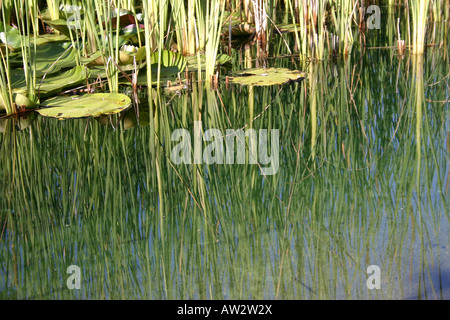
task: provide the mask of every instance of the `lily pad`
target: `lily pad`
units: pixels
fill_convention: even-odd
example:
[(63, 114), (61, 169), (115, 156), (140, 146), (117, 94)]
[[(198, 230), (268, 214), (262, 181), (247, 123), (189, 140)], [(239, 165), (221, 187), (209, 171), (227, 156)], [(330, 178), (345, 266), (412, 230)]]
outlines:
[[(192, 55), (194, 56), (189, 56), (185, 57), (187, 62), (187, 65), (190, 71), (197, 71), (198, 69), (198, 60), (196, 55)], [(231, 57), (229, 55), (223, 54), (218, 54), (216, 58), (216, 65), (223, 65), (231, 61)], [(201, 69), (205, 71), (205, 57), (206, 56), (202, 55), (200, 57)]]
[[(135, 58), (137, 62), (142, 61), (145, 57), (146, 50), (144, 46), (139, 48), (132, 46), (123, 46), (119, 53), (119, 59), (118, 64), (123, 65), (132, 64)], [(94, 66), (104, 65), (106, 63), (100, 51), (98, 51), (91, 57), (97, 57), (93, 61), (88, 64)]]
[[(178, 53), (173, 52), (168, 50), (163, 50), (161, 53), (160, 78), (159, 76), (160, 83), (166, 83), (169, 81), (176, 81), (177, 75), (185, 69), (187, 62), (184, 56)], [(152, 79), (152, 85), (157, 84), (158, 76), (158, 62), (159, 56), (157, 51), (150, 56), (151, 62), (151, 66), (150, 64)], [(137, 83), (141, 85), (148, 85), (147, 71), (148, 65), (145, 65), (139, 72), (137, 80)]]
[(284, 68), (270, 68), (266, 69), (262, 68), (255, 68), (241, 71), (235, 73), (236, 77), (230, 77), (230, 82), (239, 84), (243, 85), (266, 86), (281, 84), (292, 81), (298, 81), (304, 79), (307, 73), (296, 70), (292, 70)]
[[(69, 49), (70, 43), (47, 43), (37, 47), (37, 51), (31, 50), (31, 61), (35, 60), (35, 64), (36, 76), (40, 77), (47, 73), (48, 74), (57, 72), (64, 68), (71, 68), (76, 66), (76, 49), (72, 47)], [(21, 54), (12, 55), (10, 59), (10, 64), (13, 66), (23, 66), (23, 58)]]
[(89, 76), (89, 72), (88, 69), (82, 66), (78, 66), (73, 68), (58, 75), (45, 78), (41, 85), (39, 87), (39, 82), (37, 83), (37, 87), (40, 97), (47, 97), (55, 94), (61, 92), (65, 88), (72, 87), (79, 84), (84, 83)]
[[(37, 79), (36, 89), (36, 93), (41, 98), (50, 96), (58, 93), (67, 88), (83, 83), (89, 75), (89, 71), (86, 67), (78, 66), (55, 76), (50, 76), (44, 79), (41, 85), (40, 83), (41, 79)], [(17, 69), (11, 69), (11, 78), (12, 95), (13, 101), (16, 105), (29, 108), (34, 108), (36, 104), (28, 99), (26, 82), (24, 77), (23, 70)], [(4, 103), (0, 99), (0, 109), (5, 109)]]
[(59, 119), (65, 119), (91, 117), (96, 117), (107, 114), (115, 114), (124, 110), (131, 105), (131, 99), (127, 96), (123, 94), (113, 93), (97, 93), (93, 94), (88, 94), (77, 96), (57, 97), (47, 100), (40, 105), (50, 107), (37, 110), (42, 116), (58, 118)]
[[(12, 102), (17, 105), (16, 106), (28, 108), (33, 108), (37, 105), (35, 100), (34, 102), (33, 99), (36, 100), (38, 99), (28, 97), (27, 94), (26, 90), (18, 89), (17, 90), (13, 90), (12, 95)], [(0, 110), (5, 110), (6, 108), (5, 103), (2, 98), (1, 100), (0, 98)], [(4, 97), (7, 98), (9, 97)]]
[(43, 21), (47, 24), (52, 28), (57, 31), (66, 36), (70, 37), (70, 30), (68, 21), (64, 19), (58, 19), (56, 20), (49, 20)]
[[(178, 53), (173, 52), (168, 50), (161, 50), (161, 73), (166, 73), (164, 74), (169, 75), (169, 73), (173, 73), (177, 74), (185, 69), (187, 62), (184, 56)], [(157, 51), (151, 55), (150, 59), (151, 59), (152, 70), (158, 70), (159, 53)], [(162, 70), (166, 68), (168, 70)]]
[(145, 27), (143, 24), (133, 24), (125, 27), (120, 31), (119, 35), (121, 36), (128, 41), (136, 45), (139, 41), (139, 36), (141, 40), (142, 41), (145, 37), (144, 35)]

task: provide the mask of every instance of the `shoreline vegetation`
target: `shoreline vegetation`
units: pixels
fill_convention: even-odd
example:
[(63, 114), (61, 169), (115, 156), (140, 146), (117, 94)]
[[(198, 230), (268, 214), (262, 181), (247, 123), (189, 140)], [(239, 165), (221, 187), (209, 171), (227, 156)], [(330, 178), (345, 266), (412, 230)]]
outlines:
[[(234, 48), (245, 47), (248, 51), (247, 61), (255, 61), (256, 68), (267, 68), (277, 53), (271, 51), (270, 42), (280, 38), (285, 44), (288, 55), (305, 67), (322, 60), (339, 59), (347, 60), (354, 50), (362, 52), (367, 48), (394, 48), (401, 57), (408, 50), (413, 54), (423, 54), (428, 46), (438, 47), (447, 46), (450, 4), (448, 0), (389, 1), (331, 0), (318, 1), (314, 0), (154, 0), (142, 1), (120, 0), (69, 1), (55, 0), (2, 0), (0, 10), (1, 59), (0, 68), (0, 110), (10, 114), (44, 107), (46, 99), (82, 86), (85, 92), (101, 91), (107, 93), (118, 93), (121, 85), (132, 87), (133, 97), (129, 106), (138, 104), (137, 87), (189, 86), (191, 77), (189, 73), (195, 72), (195, 81), (204, 82), (216, 88), (219, 82), (228, 82), (230, 74), (240, 70), (230, 70)], [(378, 43), (380, 31), (387, 34), (385, 43)], [(79, 116), (91, 116), (81, 105)], [(104, 114), (120, 112), (112, 106)], [(294, 39), (288, 44), (288, 38)]]
[[(416, 1), (373, 1), (313, 0), (229, 1), (46, 1), (0, 1), (1, 78), (0, 157), (0, 298), (5, 299), (449, 299), (450, 233), (450, 149), (448, 0), (428, 2), (427, 10)], [(67, 287), (68, 267), (76, 265), (81, 270), (80, 290)], [(381, 290), (368, 286), (369, 266), (379, 266)], [(421, 19), (427, 28), (415, 33)]]

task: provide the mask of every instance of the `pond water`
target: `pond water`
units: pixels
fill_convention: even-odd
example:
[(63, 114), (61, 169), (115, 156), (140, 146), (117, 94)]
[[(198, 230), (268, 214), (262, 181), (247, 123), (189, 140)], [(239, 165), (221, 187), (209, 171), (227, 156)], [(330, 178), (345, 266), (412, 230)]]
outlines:
[[(62, 121), (32, 115), (20, 120), (2, 120), (0, 140), (0, 298), (5, 299), (98, 299), (450, 299), (449, 167), (450, 137), (448, 75), (450, 71), (448, 55), (437, 49), (428, 52), (422, 59), (412, 55), (401, 58), (391, 50), (367, 50), (363, 55), (355, 53), (346, 61), (305, 64), (289, 59), (269, 59), (270, 66), (305, 70), (308, 74), (306, 80), (283, 85), (259, 87), (220, 84), (217, 91), (194, 81), (188, 90), (180, 93), (151, 90), (152, 98), (142, 97), (137, 120), (135, 108), (120, 116)], [(278, 129), (278, 139), (266, 143), (278, 144), (278, 170), (273, 174), (261, 175), (262, 162), (252, 163), (247, 153), (244, 164), (210, 163), (175, 164), (171, 153), (179, 142), (171, 139), (176, 129), (186, 129), (191, 139), (193, 155), (199, 120), (203, 132), (214, 128), (225, 135), (227, 129), (266, 130), (271, 137)], [(67, 285), (71, 265), (80, 267), (80, 289), (70, 290)], [(380, 288), (372, 288), (366, 283), (376, 284), (369, 266), (379, 266)]]

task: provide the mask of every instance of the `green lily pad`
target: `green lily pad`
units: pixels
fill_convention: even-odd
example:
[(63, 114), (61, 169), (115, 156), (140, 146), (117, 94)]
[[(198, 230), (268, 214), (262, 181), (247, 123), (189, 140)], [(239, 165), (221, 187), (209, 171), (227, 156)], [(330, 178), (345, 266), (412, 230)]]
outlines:
[[(161, 53), (161, 58), (160, 75), (159, 79), (162, 84), (166, 83), (169, 81), (175, 81), (179, 73), (185, 69), (187, 62), (185, 57), (178, 53), (173, 52), (168, 50), (163, 50)], [(158, 52), (154, 52), (150, 57), (151, 61), (151, 65), (152, 85), (157, 84), (158, 80), (158, 58), (159, 60)], [(148, 65), (145, 65), (139, 72), (137, 79), (137, 83), (141, 85), (148, 85), (147, 72)], [(129, 84), (127, 80), (123, 80), (120, 82)]]
[(7, 44), (10, 50), (16, 50), (20, 48), (21, 46), (21, 38), (23, 38), (18, 29), (16, 29), (10, 26), (5, 26), (1, 21), (0, 24), (0, 42), (3, 43)]
[(58, 75), (45, 78), (41, 85), (39, 86), (39, 79), (37, 85), (38, 92), (40, 97), (47, 97), (53, 95), (62, 91), (62, 89), (75, 86), (76, 85), (84, 83), (89, 76), (89, 70), (82, 66), (78, 66), (73, 68)]
[(44, 34), (36, 37), (30, 37), (31, 46), (32, 44), (33, 46), (35, 42), (37, 46), (39, 46), (47, 43), (58, 42), (69, 42), (70, 38), (64, 35), (48, 34)]
[(131, 105), (131, 99), (127, 96), (123, 94), (113, 93), (97, 93), (93, 94), (87, 94), (78, 96), (58, 97), (52, 98), (42, 103), (41, 106), (48, 106), (50, 107), (37, 110), (42, 116), (58, 118), (59, 119), (65, 119), (91, 117), (96, 117), (107, 114), (114, 114), (123, 111)]
[[(31, 50), (31, 61), (35, 60), (35, 65), (36, 75), (39, 77), (48, 74), (55, 73), (64, 68), (71, 68), (76, 66), (76, 49), (72, 47), (69, 49), (70, 43), (47, 43), (37, 47), (37, 51)], [(10, 62), (11, 66), (23, 66), (23, 58), (21, 54), (11, 55)]]
[(68, 21), (64, 19), (60, 19), (56, 20), (49, 20), (43, 21), (55, 30), (58, 31), (64, 35), (70, 37), (70, 30), (68, 25)]
[(292, 70), (284, 68), (270, 68), (266, 69), (262, 68), (255, 68), (241, 71), (235, 73), (236, 77), (230, 77), (230, 82), (239, 84), (243, 85), (266, 86), (281, 84), (292, 81), (296, 81), (304, 79), (307, 73), (296, 70)]
[(136, 44), (139, 42), (139, 36), (141, 40), (145, 39), (144, 33), (145, 34), (144, 24), (138, 24), (137, 26), (133, 24), (125, 27), (120, 31), (119, 35), (121, 36), (129, 42)]
[[(185, 57), (187, 62), (187, 65), (190, 71), (197, 71), (198, 69), (198, 60), (196, 55), (192, 55), (194, 56), (189, 56)], [(216, 65), (223, 65), (231, 61), (231, 57), (229, 55), (223, 54), (218, 54), (216, 58)], [(205, 56), (201, 54), (200, 58), (201, 70), (205, 70)]]
[[(173, 74), (173, 73), (177, 74), (185, 69), (187, 62), (184, 56), (178, 53), (173, 52), (169, 50), (161, 50), (161, 74), (165, 73), (165, 75)], [(151, 55), (150, 60), (151, 58), (152, 71), (158, 69), (159, 54), (160, 53), (156, 52)]]
[[(31, 98), (27, 96), (27, 94), (26, 90), (18, 89), (12, 91), (12, 100), (15, 105), (16, 103), (16, 106), (28, 108), (33, 108), (37, 106), (36, 101), (32, 101), (34, 100), (32, 99), (37, 100), (36, 98)], [(0, 99), (0, 110), (5, 110), (6, 108), (5, 104), (3, 100), (4, 99)], [(4, 98), (8, 99), (8, 96)]]
[[(119, 59), (118, 63), (119, 65), (123, 65), (132, 64), (135, 58), (137, 63), (138, 62), (144, 59), (146, 54), (146, 50), (144, 46), (139, 48), (132, 46), (126, 46), (125, 50), (120, 50), (119, 53)], [(105, 61), (100, 51), (97, 51), (92, 57), (96, 58), (88, 64), (90, 65), (95, 66), (105, 65)]]
[(38, 46), (48, 43), (55, 42), (67, 42), (71, 39), (64, 35), (47, 34), (36, 36), (24, 36), (20, 34), (19, 30), (9, 26), (4, 27), (3, 23), (0, 21), (0, 43), (4, 44), (8, 42), (9, 49), (13, 51), (20, 51), (21, 45), (21, 40), (27, 45), (29, 37), (29, 43), (32, 47), (35, 43)]
[[(84, 83), (89, 75), (89, 71), (86, 67), (78, 66), (74, 68), (57, 75), (47, 76), (40, 85), (40, 79), (37, 79), (36, 88), (36, 93), (41, 98), (54, 95), (62, 91), (63, 89)], [(35, 106), (34, 102), (28, 100), (26, 82), (24, 77), (23, 70), (17, 69), (11, 69), (11, 85), (13, 96), (13, 101), (16, 105), (29, 108), (34, 108)], [(4, 103), (0, 100), (0, 109), (5, 109)]]

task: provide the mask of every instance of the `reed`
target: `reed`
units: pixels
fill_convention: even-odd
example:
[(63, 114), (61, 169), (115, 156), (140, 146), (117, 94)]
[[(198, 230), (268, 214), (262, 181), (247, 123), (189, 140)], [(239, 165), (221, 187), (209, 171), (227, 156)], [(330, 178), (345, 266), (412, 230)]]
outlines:
[[(0, 65), (0, 106), (5, 110), (7, 114), (15, 113), (15, 108), (12, 95), (10, 77), (9, 52), (9, 48), (7, 44), (4, 49), (0, 49), (1, 58)], [(8, 21), (5, 16), (10, 12), (12, 3), (5, 3), (3, 0), (0, 4), (1, 8), (1, 18), (4, 25), (8, 25)], [(5, 31), (5, 42), (8, 43), (8, 37)]]
[(60, 6), (62, 3), (62, 1), (60, 0), (46, 0), (47, 4), (48, 12), (52, 20), (56, 20), (60, 18)]
[(425, 40), (427, 28), (427, 23), (429, 4), (430, 0), (419, 0), (417, 1), (411, 1), (411, 6), (412, 26), (413, 30), (412, 31), (412, 52), (415, 54), (423, 54), (425, 47)]
[(199, 37), (200, 47), (203, 47), (205, 52), (205, 73), (206, 81), (209, 82), (215, 73), (216, 59), (218, 52), (221, 33), (221, 29), (224, 16), (225, 1), (219, 0), (206, 1), (206, 6), (204, 1), (197, 0), (197, 14), (198, 16), (202, 15), (202, 19), (198, 18), (199, 28)]

